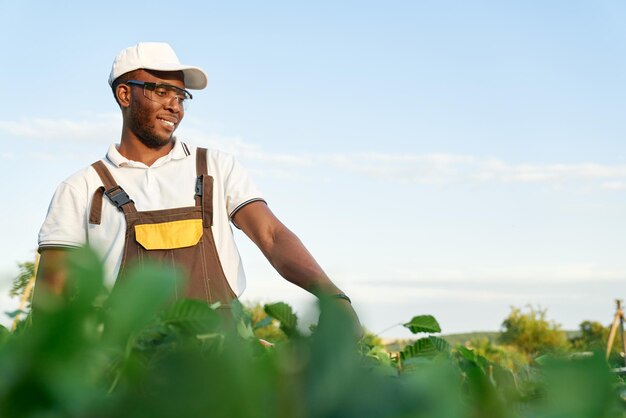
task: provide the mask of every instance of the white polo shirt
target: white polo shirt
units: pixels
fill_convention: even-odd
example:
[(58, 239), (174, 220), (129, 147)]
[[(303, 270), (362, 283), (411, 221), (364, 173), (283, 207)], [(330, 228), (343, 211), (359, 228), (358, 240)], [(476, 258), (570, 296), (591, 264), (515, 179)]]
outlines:
[[(51, 201), (46, 218), (39, 234), (39, 249), (54, 247), (76, 247), (88, 244), (100, 254), (104, 263), (105, 283), (111, 287), (114, 283), (120, 267), (126, 231), (126, 222), (123, 214), (106, 197), (102, 202), (102, 216), (100, 225), (89, 224), (88, 220), (93, 194), (103, 184), (95, 170), (90, 166), (73, 175), (59, 185)], [(196, 148), (188, 148), (183, 142), (177, 141), (170, 153), (154, 162), (152, 166), (126, 159), (117, 150), (118, 144), (112, 144), (103, 160), (115, 179), (135, 203), (137, 211), (168, 209), (195, 205), (196, 157)], [(239, 253), (235, 243), (230, 223), (235, 212), (248, 203), (263, 199), (247, 172), (235, 160), (231, 155), (215, 150), (209, 150), (207, 154), (208, 174), (214, 178), (213, 203), (213, 224), (212, 229), (218, 254), (226, 277), (231, 287), (238, 296), (245, 290), (246, 280)]]

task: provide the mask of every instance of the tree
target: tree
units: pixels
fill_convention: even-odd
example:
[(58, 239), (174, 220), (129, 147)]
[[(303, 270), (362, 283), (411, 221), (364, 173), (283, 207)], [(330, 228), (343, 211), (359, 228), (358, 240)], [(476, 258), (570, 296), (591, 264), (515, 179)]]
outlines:
[(588, 351), (605, 350), (607, 344), (609, 329), (598, 322), (594, 321), (583, 321), (579, 326), (581, 335), (571, 339), (572, 346), (577, 350), (582, 351)]
[(546, 310), (529, 306), (525, 312), (518, 308), (512, 307), (509, 315), (502, 323), (499, 341), (504, 344), (512, 345), (531, 357), (535, 356), (542, 353), (566, 350), (569, 345), (566, 333), (560, 329), (560, 325), (546, 319)]

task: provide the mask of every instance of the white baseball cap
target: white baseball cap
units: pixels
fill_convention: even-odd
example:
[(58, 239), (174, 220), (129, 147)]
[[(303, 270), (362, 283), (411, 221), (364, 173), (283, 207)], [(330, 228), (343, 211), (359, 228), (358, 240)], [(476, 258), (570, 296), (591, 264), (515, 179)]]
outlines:
[(207, 76), (205, 72), (198, 67), (185, 65), (181, 64), (172, 47), (168, 43), (145, 42), (125, 49), (120, 52), (113, 62), (108, 82), (111, 87), (114, 81), (123, 74), (139, 69), (143, 69), (159, 71), (182, 71), (184, 75), (185, 88), (198, 90), (206, 88), (207, 83)]

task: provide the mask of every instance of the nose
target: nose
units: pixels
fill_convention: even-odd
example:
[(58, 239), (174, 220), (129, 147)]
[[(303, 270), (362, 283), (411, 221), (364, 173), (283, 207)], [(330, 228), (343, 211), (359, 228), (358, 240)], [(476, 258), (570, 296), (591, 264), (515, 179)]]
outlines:
[(184, 112), (184, 107), (182, 103), (181, 102), (181, 98), (176, 95), (175, 95), (171, 97), (171, 99), (165, 104), (165, 108), (171, 110), (171, 111), (176, 113), (180, 112)]

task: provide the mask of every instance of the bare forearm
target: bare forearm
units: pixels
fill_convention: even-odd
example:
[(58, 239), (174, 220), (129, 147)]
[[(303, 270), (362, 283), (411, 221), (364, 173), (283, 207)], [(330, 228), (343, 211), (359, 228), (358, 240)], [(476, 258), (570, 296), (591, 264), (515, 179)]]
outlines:
[(46, 288), (47, 290), (57, 294), (61, 294), (65, 286), (67, 271), (67, 267), (66, 265), (68, 249), (62, 249), (51, 248), (42, 250), (37, 271), (36, 288)]
[(265, 255), (273, 266), (285, 279), (310, 292), (316, 294), (322, 293), (329, 294), (336, 294), (342, 292), (329, 278), (320, 266), (295, 234), (285, 227), (277, 232), (272, 243), (264, 251)]
[[(302, 243), (299, 238), (280, 222), (263, 202), (253, 202), (241, 209), (235, 216), (234, 221), (252, 240), (261, 250), (269, 261), (282, 277), (317, 296), (330, 295), (337, 295), (343, 293), (329, 278)], [(349, 316), (353, 319), (356, 339), (361, 338), (362, 332), (358, 318), (348, 298), (339, 298), (338, 301)]]
[(251, 238), (282, 277), (302, 288), (317, 295), (321, 293), (336, 294), (341, 292), (332, 282), (295, 234), (291, 231), (276, 218), (264, 202), (253, 202), (241, 209), (235, 216), (235, 223)]

